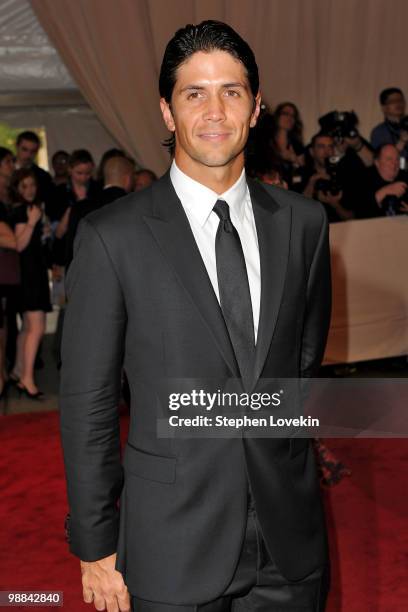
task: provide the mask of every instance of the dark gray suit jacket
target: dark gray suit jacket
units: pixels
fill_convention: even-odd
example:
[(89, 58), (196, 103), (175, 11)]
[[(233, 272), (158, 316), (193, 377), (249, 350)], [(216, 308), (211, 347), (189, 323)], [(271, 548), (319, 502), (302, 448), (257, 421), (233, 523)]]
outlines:
[[(280, 570), (288, 579), (298, 580), (327, 562), (327, 538), (314, 457), (309, 439), (263, 439), (249, 438), (181, 440), (156, 436), (157, 405), (156, 382), (163, 378), (226, 378), (240, 375), (223, 317), (185, 213), (167, 174), (148, 189), (125, 197), (91, 214), (79, 224), (73, 260), (66, 279), (68, 302), (63, 334), (60, 400), (62, 437), (69, 497), (71, 551), (84, 560), (95, 560), (117, 551), (117, 569), (122, 572), (130, 592), (143, 599), (178, 604), (196, 604), (214, 599), (224, 591), (232, 577), (240, 552), (246, 524), (248, 480), (252, 491), (264, 539)], [(256, 385), (264, 378), (310, 377), (321, 363), (330, 319), (330, 269), (327, 220), (322, 206), (297, 194), (248, 180), (259, 242), (261, 270), (261, 307), (254, 371)], [(120, 456), (118, 404), (122, 364), (125, 369), (131, 392), (130, 430), (123, 463)]]

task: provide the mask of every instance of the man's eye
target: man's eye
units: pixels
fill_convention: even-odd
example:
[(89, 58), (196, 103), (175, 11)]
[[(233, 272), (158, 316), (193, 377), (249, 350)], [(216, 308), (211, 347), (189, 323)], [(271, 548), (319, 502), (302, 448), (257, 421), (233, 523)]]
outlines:
[(226, 92), (229, 97), (238, 97), (239, 95), (239, 93), (237, 91), (233, 90), (227, 90)]
[(188, 95), (187, 99), (196, 99), (200, 97), (201, 96), (201, 92), (195, 91), (196, 92), (192, 92)]

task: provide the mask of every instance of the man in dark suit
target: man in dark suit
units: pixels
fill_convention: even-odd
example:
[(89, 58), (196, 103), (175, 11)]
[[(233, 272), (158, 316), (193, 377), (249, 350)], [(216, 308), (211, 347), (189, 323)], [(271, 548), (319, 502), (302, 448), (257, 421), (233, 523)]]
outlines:
[(92, 212), (124, 196), (132, 190), (134, 181), (134, 163), (129, 159), (123, 156), (109, 158), (104, 167), (104, 186), (101, 190), (98, 184), (92, 180), (87, 191), (84, 199), (75, 201), (71, 207), (66, 236), (66, 255), (65, 262), (67, 270), (72, 260), (73, 250), (73, 245), (78, 225), (80, 220)]
[[(81, 559), (84, 600), (99, 610), (128, 610), (131, 602), (137, 612), (324, 610), (329, 584), (327, 538), (314, 457), (309, 439), (238, 436), (184, 438), (161, 435), (157, 422), (168, 414), (160, 401), (162, 380), (197, 388), (201, 381), (233, 379), (245, 392), (261, 387), (267, 379), (311, 377), (322, 360), (330, 316), (330, 271), (326, 214), (318, 203), (282, 189), (247, 180), (244, 168), (244, 150), (250, 128), (256, 124), (261, 100), (256, 60), (248, 44), (226, 24), (211, 21), (179, 30), (165, 50), (159, 81), (163, 119), (174, 138), (174, 159), (169, 171), (150, 187), (91, 214), (80, 222), (67, 283), (68, 304), (62, 346), (61, 425), (70, 509), (69, 535), (71, 551)], [(120, 457), (118, 402), (122, 364), (128, 377), (131, 395), (129, 434), (122, 465)]]
[(134, 162), (128, 158), (123, 156), (112, 157), (105, 163), (103, 171), (104, 179), (104, 186), (101, 193), (100, 200), (100, 207), (108, 204), (124, 196), (133, 190), (134, 185), (135, 167)]

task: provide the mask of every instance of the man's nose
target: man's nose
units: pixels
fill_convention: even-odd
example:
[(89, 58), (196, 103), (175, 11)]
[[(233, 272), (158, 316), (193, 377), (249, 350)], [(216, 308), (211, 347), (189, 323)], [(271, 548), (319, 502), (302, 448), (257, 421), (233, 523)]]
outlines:
[(224, 105), (222, 99), (217, 96), (212, 96), (214, 97), (209, 97), (204, 113), (204, 119), (209, 120), (215, 121), (219, 121), (225, 118), (225, 112)]

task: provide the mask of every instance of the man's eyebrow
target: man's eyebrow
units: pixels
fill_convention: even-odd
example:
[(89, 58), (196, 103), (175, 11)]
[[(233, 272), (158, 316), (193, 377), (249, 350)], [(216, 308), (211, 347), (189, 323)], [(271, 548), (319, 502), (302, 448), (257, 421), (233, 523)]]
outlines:
[[(179, 93), (183, 93), (184, 91), (195, 90), (204, 90), (206, 87), (202, 85), (189, 84), (181, 89)], [(224, 83), (220, 86), (223, 88), (238, 87), (246, 88), (245, 84), (241, 82), (233, 82), (229, 83)]]
[(238, 87), (246, 88), (246, 86), (244, 83), (240, 82), (231, 82), (233, 83), (229, 83), (223, 84), (223, 88)]
[(181, 93), (188, 90), (202, 90), (206, 88), (203, 86), (198, 85), (190, 84), (181, 89), (180, 92)]

